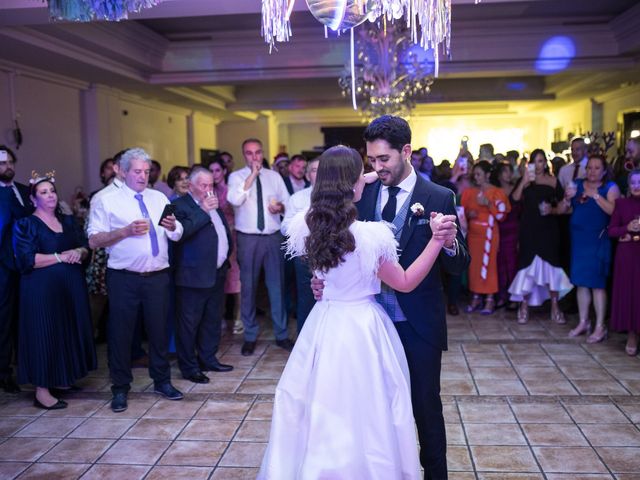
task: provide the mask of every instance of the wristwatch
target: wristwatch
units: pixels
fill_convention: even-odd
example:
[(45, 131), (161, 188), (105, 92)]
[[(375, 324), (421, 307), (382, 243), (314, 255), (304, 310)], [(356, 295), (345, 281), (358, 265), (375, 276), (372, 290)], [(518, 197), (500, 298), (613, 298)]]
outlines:
[(593, 197), (593, 198), (596, 202), (600, 197), (600, 196), (597, 192)]

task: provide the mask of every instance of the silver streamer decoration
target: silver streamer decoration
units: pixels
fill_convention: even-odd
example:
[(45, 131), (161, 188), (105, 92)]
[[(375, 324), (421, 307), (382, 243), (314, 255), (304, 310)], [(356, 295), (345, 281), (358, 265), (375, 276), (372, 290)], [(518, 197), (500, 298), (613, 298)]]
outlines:
[(49, 13), (52, 19), (86, 22), (97, 20), (116, 21), (127, 19), (130, 13), (136, 13), (143, 9), (153, 7), (160, 3), (161, 0), (48, 0)]
[(291, 35), (291, 28), (289, 18), (294, 5), (294, 0), (262, 0), (262, 29), (261, 33), (266, 43), (268, 43), (271, 51), (275, 46), (275, 42), (281, 42), (288, 41)]

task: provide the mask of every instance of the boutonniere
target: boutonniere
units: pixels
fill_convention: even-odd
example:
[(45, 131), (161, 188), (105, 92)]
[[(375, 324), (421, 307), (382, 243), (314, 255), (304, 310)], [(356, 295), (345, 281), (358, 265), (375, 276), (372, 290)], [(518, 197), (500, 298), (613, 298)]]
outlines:
[(412, 212), (412, 216), (410, 219), (409, 224), (410, 226), (412, 222), (414, 217), (419, 218), (424, 216), (425, 212), (425, 210), (422, 204), (418, 202), (415, 203), (411, 205), (410, 210)]

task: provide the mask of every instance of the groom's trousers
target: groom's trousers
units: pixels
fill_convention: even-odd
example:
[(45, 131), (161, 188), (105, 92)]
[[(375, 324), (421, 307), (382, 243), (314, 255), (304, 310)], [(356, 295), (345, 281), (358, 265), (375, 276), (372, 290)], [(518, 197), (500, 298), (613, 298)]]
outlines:
[(440, 376), (442, 351), (428, 343), (419, 336), (408, 321), (394, 323), (404, 348), (408, 363), (411, 381), (411, 392), (414, 416), (417, 427), (420, 446), (420, 461), (424, 469), (424, 478), (430, 480), (444, 480), (448, 479), (446, 453), (446, 434), (440, 394)]

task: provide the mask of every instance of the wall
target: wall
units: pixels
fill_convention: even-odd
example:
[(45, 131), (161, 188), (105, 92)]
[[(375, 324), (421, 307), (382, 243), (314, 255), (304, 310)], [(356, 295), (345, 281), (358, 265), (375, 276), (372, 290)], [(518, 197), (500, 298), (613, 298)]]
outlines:
[[(561, 140), (567, 140), (567, 137), (571, 132), (574, 136), (586, 133), (592, 129), (592, 105), (589, 99), (566, 103), (561, 108), (554, 108), (553, 103), (547, 108), (542, 111), (542, 113), (546, 119), (548, 127), (547, 134), (550, 143), (554, 138), (554, 131), (557, 127), (562, 129)], [(550, 145), (547, 144), (546, 149), (550, 149)]]
[(640, 111), (640, 85), (634, 85), (629, 87), (619, 89), (597, 97), (596, 100), (603, 103), (603, 123), (605, 131), (616, 131), (618, 126), (618, 120), (622, 121), (621, 114), (633, 111)]
[(194, 157), (195, 163), (199, 163), (201, 149), (217, 149), (217, 127), (218, 121), (212, 118), (196, 113), (193, 117), (193, 139)]
[[(242, 154), (241, 147), (244, 140), (248, 138), (256, 138), (262, 140), (264, 156), (271, 162), (275, 153), (270, 156), (270, 145), (269, 138), (274, 135), (269, 133), (269, 119), (260, 116), (257, 120), (225, 121), (219, 124), (217, 130), (218, 148), (222, 151), (228, 151), (233, 155), (236, 169), (243, 167), (245, 165)], [(273, 148), (277, 148), (277, 143)]]

